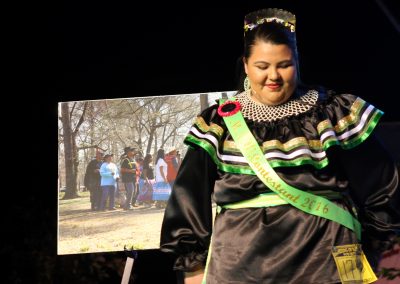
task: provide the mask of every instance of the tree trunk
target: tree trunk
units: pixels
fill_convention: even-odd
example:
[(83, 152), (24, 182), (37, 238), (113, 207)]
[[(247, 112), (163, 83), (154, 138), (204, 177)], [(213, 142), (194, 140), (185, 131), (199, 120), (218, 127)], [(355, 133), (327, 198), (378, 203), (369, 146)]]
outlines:
[[(94, 144), (95, 139), (94, 134), (95, 124), (94, 115), (95, 111), (94, 110), (94, 106), (93, 102), (90, 102), (88, 106), (89, 108), (89, 117), (88, 121), (89, 125), (89, 144), (92, 145)], [(93, 148), (89, 148), (88, 159), (85, 161), (91, 161), (89, 160), (93, 157), (95, 157), (97, 149)]]
[[(73, 196), (68, 198), (75, 198), (79, 196), (78, 193), (80, 189), (80, 184), (78, 184), (79, 163), (78, 150), (76, 143), (76, 133), (73, 132), (72, 135), (72, 143), (73, 171), (73, 175), (76, 191), (70, 195)], [(64, 196), (64, 199), (66, 199), (69, 197)]]
[(70, 199), (78, 197), (77, 188), (77, 180), (76, 173), (74, 169), (75, 165), (74, 158), (75, 157), (74, 152), (74, 141), (73, 133), (71, 127), (71, 123), (68, 103), (61, 103), (61, 117), (63, 128), (63, 142), (64, 146), (65, 166), (65, 180), (66, 190), (63, 199)]
[(149, 154), (151, 151), (152, 144), (154, 139), (154, 135), (157, 129), (155, 125), (156, 125), (156, 119), (152, 119), (148, 135), (149, 135), (146, 151), (146, 154)]

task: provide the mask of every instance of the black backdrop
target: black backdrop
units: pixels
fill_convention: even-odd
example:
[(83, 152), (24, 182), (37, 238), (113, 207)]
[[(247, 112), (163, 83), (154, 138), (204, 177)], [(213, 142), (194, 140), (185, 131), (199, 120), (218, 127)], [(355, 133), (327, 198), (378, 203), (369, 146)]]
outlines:
[[(7, 258), (7, 268), (10, 282), (51, 283), (118, 283), (124, 259), (124, 253), (93, 254), (66, 256), (56, 256), (57, 183), (57, 103), (61, 101), (191, 93), (233, 90), (235, 86), (235, 64), (242, 51), (243, 17), (247, 12), (266, 7), (278, 7), (290, 10), (297, 15), (297, 36), (302, 78), (306, 83), (319, 84), (344, 92), (355, 93), (386, 112), (383, 121), (392, 125), (400, 119), (400, 113), (394, 100), (398, 97), (400, 34), (375, 0), (353, 1), (251, 1), (231, 3), (221, 6), (220, 1), (189, 1), (172, 5), (171, 1), (156, 3), (132, 1), (129, 5), (113, 2), (53, 1), (42, 15), (48, 20), (46, 39), (38, 44), (43, 55), (40, 59), (46, 70), (43, 78), (44, 84), (39, 95), (27, 100), (26, 116), (35, 127), (25, 129), (21, 147), (27, 147), (31, 156), (30, 166), (37, 165), (29, 170), (29, 179), (16, 181), (23, 188), (15, 189), (16, 199), (12, 203), (13, 217), (7, 217), (5, 224), (12, 233), (1, 251)], [(139, 255), (135, 269), (136, 283), (156, 283), (157, 277), (163, 277), (164, 283), (172, 283), (175, 278), (170, 269), (171, 261), (157, 251), (142, 251)], [(396, 21), (398, 30), (399, 12), (393, 1), (382, 0)]]

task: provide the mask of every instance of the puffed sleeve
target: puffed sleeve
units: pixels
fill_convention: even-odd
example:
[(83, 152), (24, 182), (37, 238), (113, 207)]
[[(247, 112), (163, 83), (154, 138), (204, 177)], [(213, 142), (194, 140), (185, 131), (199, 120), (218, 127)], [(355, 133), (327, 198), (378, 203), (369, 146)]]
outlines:
[(206, 151), (200, 147), (190, 146), (183, 160), (175, 181), (165, 212), (161, 232), (161, 238), (160, 247), (162, 251), (172, 254), (177, 258), (173, 269), (188, 272), (199, 270), (205, 266), (212, 229), (212, 213), (211, 196), (217, 174), (217, 169), (216, 165)]
[(340, 145), (339, 155), (340, 167), (343, 171), (348, 184), (349, 192), (359, 211), (359, 218), (363, 226), (362, 240), (371, 238), (383, 241), (400, 231), (400, 210), (399, 175), (396, 164), (377, 136), (374, 130), (383, 112), (359, 97), (350, 94), (332, 95), (328, 104), (323, 107), (328, 117), (326, 130), (321, 136), (327, 136), (333, 141), (332, 145)]
[(363, 226), (363, 239), (372, 238), (382, 240), (387, 240), (389, 236), (398, 233), (400, 229), (400, 214), (399, 173), (394, 161), (375, 133), (374, 129), (383, 113), (372, 105), (358, 97), (348, 94), (333, 96), (331, 102), (325, 108), (329, 118), (330, 125), (334, 125), (330, 132), (337, 140), (342, 149), (339, 153), (342, 168), (349, 183), (350, 195), (358, 207), (360, 220)]
[(369, 138), (356, 147), (342, 152), (341, 161), (349, 182), (350, 190), (350, 194), (358, 210), (359, 215), (358, 217), (362, 225), (362, 239), (363, 249), (372, 266), (376, 268), (378, 264), (382, 252), (386, 250), (390, 244), (390, 240), (395, 236), (400, 234), (400, 210), (399, 174), (398, 169), (388, 153), (375, 135), (371, 134)]

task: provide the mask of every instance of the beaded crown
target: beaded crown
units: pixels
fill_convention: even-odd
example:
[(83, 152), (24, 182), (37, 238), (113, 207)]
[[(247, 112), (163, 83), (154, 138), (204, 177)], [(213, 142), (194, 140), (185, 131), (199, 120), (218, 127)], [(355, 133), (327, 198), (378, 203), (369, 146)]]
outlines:
[(267, 9), (257, 10), (246, 15), (244, 19), (244, 32), (246, 32), (253, 29), (259, 25), (268, 22), (275, 22), (280, 24), (290, 30), (290, 32), (295, 32), (296, 19), (295, 15), (289, 12), (282, 9), (274, 8), (269, 8)]

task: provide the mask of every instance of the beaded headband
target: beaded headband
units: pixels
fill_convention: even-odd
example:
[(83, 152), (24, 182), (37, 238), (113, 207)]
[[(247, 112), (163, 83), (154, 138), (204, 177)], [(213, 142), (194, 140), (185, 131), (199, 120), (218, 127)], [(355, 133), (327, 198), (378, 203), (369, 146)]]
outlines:
[(295, 15), (287, 11), (281, 9), (273, 8), (267, 8), (269, 9), (264, 9), (249, 13), (245, 16), (244, 25), (244, 29), (245, 33), (248, 31), (253, 29), (259, 25), (264, 23), (271, 22), (275, 22), (282, 25), (290, 30), (290, 32), (295, 32), (296, 19)]

